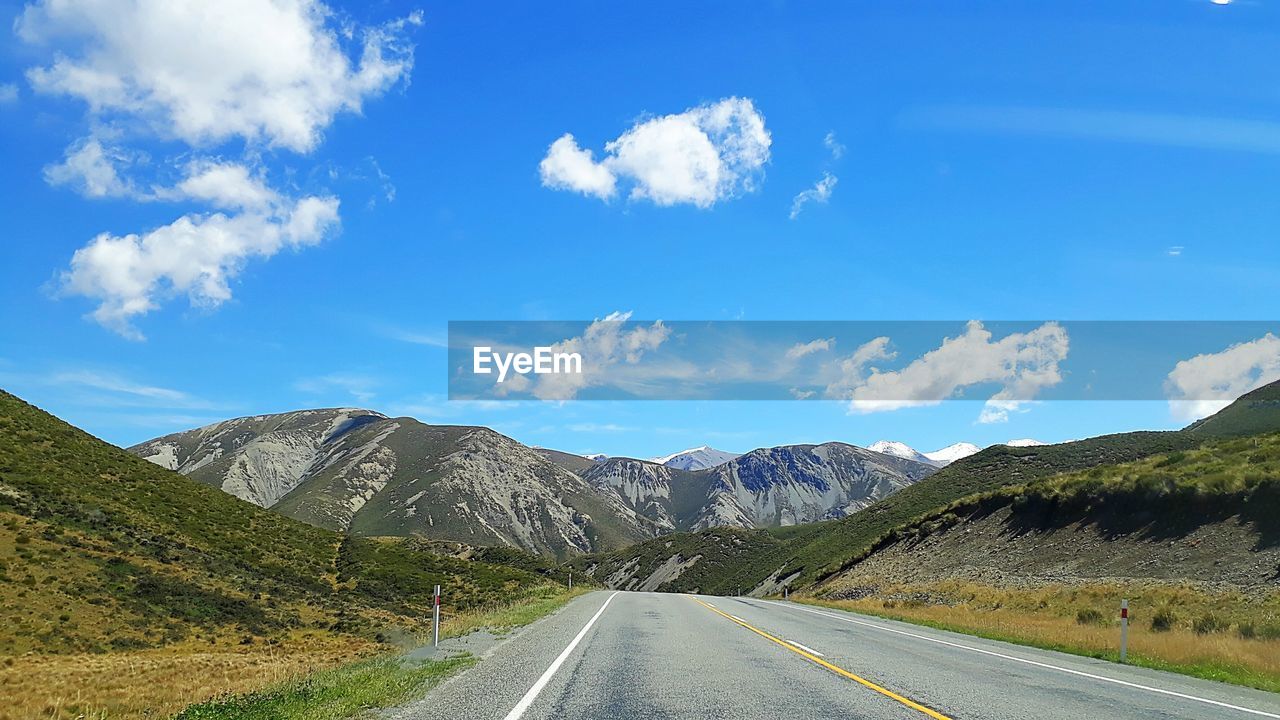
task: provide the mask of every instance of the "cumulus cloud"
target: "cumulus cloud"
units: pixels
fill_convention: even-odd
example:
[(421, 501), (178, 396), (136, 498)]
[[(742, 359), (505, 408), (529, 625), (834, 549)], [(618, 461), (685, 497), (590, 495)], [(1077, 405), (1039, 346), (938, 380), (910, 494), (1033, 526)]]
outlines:
[(2, 83), (0, 86), (0, 104), (5, 104), (15, 102), (18, 98), (18, 88), (16, 84), (10, 83)]
[[(39, 0), (28, 5), (14, 25), (23, 41), (50, 50), (51, 60), (26, 72), (32, 87), (40, 92), (71, 97), (85, 102), (92, 134), (69, 147), (62, 162), (45, 167), (48, 183), (69, 186), (90, 197), (123, 197), (147, 201), (179, 201), (203, 205), (207, 212), (190, 212), (167, 225), (138, 234), (101, 233), (73, 255), (69, 269), (62, 274), (62, 291), (99, 301), (92, 318), (127, 337), (142, 338), (132, 320), (154, 309), (166, 298), (185, 294), (194, 305), (212, 308), (231, 297), (230, 282), (251, 258), (269, 258), (284, 249), (314, 245), (338, 227), (338, 200), (322, 193), (288, 195), (273, 189), (267, 180), (264, 149), (281, 148), (302, 153), (312, 151), (338, 113), (360, 113), (363, 103), (407, 78), (413, 63), (413, 47), (406, 39), (408, 27), (422, 23), (420, 13), (379, 26), (362, 28), (342, 21), (320, 0), (252, 0), (100, 3), (93, 0)], [(128, 139), (185, 143), (182, 163), (146, 166), (144, 154), (126, 147)], [(243, 141), (246, 161), (234, 162), (211, 156), (211, 147), (234, 140)], [(141, 180), (144, 169), (161, 179)]]
[(67, 148), (62, 162), (44, 167), (44, 177), (49, 184), (57, 186), (68, 186), (88, 197), (117, 197), (137, 194), (129, 180), (123, 179), (116, 168), (132, 164), (133, 155), (120, 149), (105, 146), (96, 138), (90, 137), (81, 140)]
[(47, 0), (28, 5), (14, 26), (19, 36), (28, 43), (60, 47), (51, 64), (28, 70), (28, 79), (37, 91), (80, 98), (95, 115), (123, 114), (148, 120), (157, 132), (198, 146), (237, 137), (306, 152), (318, 143), (321, 132), (339, 112), (359, 112), (364, 99), (382, 92), (409, 74), (413, 62), (412, 47), (403, 38), (404, 25), (421, 23), (419, 14), (384, 26), (364, 29), (353, 39), (359, 59), (351, 57), (342, 42), (345, 33), (327, 24), (333, 13), (317, 0), (227, 0), (212, 4), (197, 1), (104, 3), (91, 0)]
[(841, 361), (839, 379), (827, 387), (828, 396), (849, 401), (850, 412), (864, 414), (938, 403), (957, 396), (970, 386), (996, 384), (1002, 386), (988, 401), (978, 422), (1001, 422), (1044, 389), (1056, 385), (1063, 380), (1058, 366), (1068, 354), (1069, 340), (1065, 329), (1055, 323), (1047, 323), (1026, 333), (1012, 333), (997, 340), (979, 321), (971, 321), (962, 335), (943, 340), (941, 345), (919, 357), (900, 370), (884, 371), (870, 364), (890, 360), (897, 355), (889, 349), (890, 341), (887, 337), (877, 338), (861, 346), (849, 357)]
[(790, 220), (795, 220), (801, 213), (806, 203), (815, 202), (821, 204), (827, 203), (839, 179), (829, 172), (824, 172), (823, 177), (816, 182), (814, 186), (796, 195), (793, 201), (789, 216)]
[(770, 157), (771, 138), (763, 118), (750, 99), (732, 97), (674, 114), (651, 118), (639, 122), (605, 146), (603, 156), (597, 161), (592, 151), (580, 147), (573, 135), (567, 133), (552, 143), (539, 168), (544, 187), (575, 191), (607, 201), (616, 196), (619, 184), (630, 185), (630, 200), (648, 200), (661, 207), (688, 203), (704, 209), (718, 202), (754, 190)]
[(806, 343), (797, 343), (786, 351), (786, 358), (794, 360), (799, 359), (811, 354), (829, 350), (835, 345), (835, 338), (819, 338)]
[(614, 312), (601, 319), (594, 320), (580, 336), (564, 340), (551, 346), (552, 352), (579, 353), (582, 359), (582, 373), (565, 373), (536, 375), (537, 381), (532, 390), (533, 396), (545, 400), (571, 400), (583, 389), (609, 381), (609, 370), (621, 364), (634, 365), (647, 353), (657, 349), (671, 336), (671, 329), (659, 320), (650, 325), (627, 326), (632, 312)]
[(90, 316), (101, 324), (133, 340), (143, 336), (132, 323), (133, 319), (156, 309), (163, 298), (185, 294), (194, 306), (215, 307), (231, 297), (230, 281), (250, 258), (269, 258), (285, 248), (299, 248), (319, 242), (338, 225), (338, 199), (310, 196), (293, 201), (231, 215), (222, 213), (185, 215), (172, 223), (146, 233), (117, 236), (103, 232), (74, 254), (69, 268), (61, 277), (63, 291), (92, 298), (100, 303)]
[(1169, 399), (1171, 415), (1180, 420), (1190, 421), (1202, 418), (1221, 410), (1241, 395), (1280, 379), (1280, 338), (1270, 333), (1253, 341), (1233, 345), (1218, 353), (1206, 353), (1178, 362), (1168, 375), (1165, 384), (1166, 395)]

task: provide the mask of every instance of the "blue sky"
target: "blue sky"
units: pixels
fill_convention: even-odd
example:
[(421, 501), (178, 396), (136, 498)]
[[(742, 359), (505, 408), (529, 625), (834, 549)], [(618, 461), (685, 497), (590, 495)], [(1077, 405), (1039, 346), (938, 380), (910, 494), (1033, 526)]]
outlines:
[[(331, 40), (351, 70), (304, 78), (319, 87), (270, 107), (181, 115), (211, 97), (184, 86), (159, 101), (153, 65), (172, 61), (195, 79), (220, 68), (200, 66), (222, 51), (245, 76), (270, 88), (274, 57), (235, 50), (257, 16), (226, 3), (227, 48), (185, 55), (183, 23), (121, 47), (130, 13), (78, 21), (42, 7), (5, 2), (0, 11), (19, 22), (0, 50), (0, 215), (5, 219), (0, 268), (0, 385), (112, 442), (127, 444), (226, 417), (318, 406), (359, 405), (434, 422), (488, 424), (524, 442), (576, 451), (651, 456), (706, 443), (732, 450), (792, 442), (901, 440), (926, 451), (961, 440), (984, 444), (1022, 437), (1061, 440), (1106, 432), (1181, 426), (1166, 402), (1043, 402), (998, 423), (977, 423), (981, 401), (854, 415), (840, 402), (448, 403), (444, 334), (449, 320), (591, 320), (619, 310), (645, 320), (1274, 319), (1280, 287), (1280, 77), (1280, 15), (1270, 2), (1179, 1), (1154, 3), (967, 3), (948, 8), (921, 3), (668, 4), (563, 3), (539, 8), (450, 3), (311, 5), (299, 32)], [(748, 101), (769, 135), (768, 159), (705, 206), (628, 197), (637, 184), (619, 172), (620, 190), (609, 200), (546, 185), (538, 165), (566, 132), (599, 162), (607, 144), (645, 122), (734, 98)], [(229, 264), (224, 288), (174, 290), (165, 279), (145, 294), (150, 310), (104, 322), (88, 317), (103, 302), (95, 276), (66, 279), (74, 254), (103, 232), (115, 238), (217, 214), (245, 220), (256, 244), (267, 230), (285, 235)], [(257, 206), (183, 184), (210, 169), (245, 168), (251, 185), (272, 198)], [(50, 169), (91, 143), (114, 159), (114, 187)], [(56, 64), (59, 56), (103, 79), (150, 77), (149, 94), (122, 99)], [(306, 198), (335, 203), (314, 233), (287, 230)], [(825, 202), (811, 201), (792, 219), (794, 199), (826, 175), (838, 178)], [(376, 68), (361, 55), (370, 42), (386, 51)], [(167, 273), (181, 273), (182, 256), (167, 261)]]

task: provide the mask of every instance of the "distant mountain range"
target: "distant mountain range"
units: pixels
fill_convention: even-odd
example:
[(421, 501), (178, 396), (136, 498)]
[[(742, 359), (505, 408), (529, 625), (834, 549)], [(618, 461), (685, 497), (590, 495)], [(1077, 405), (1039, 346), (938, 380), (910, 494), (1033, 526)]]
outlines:
[(651, 461), (626, 458), (586, 457), (545, 448), (530, 448), (487, 428), (431, 425), (357, 408), (337, 408), (238, 418), (159, 438), (130, 448), (136, 455), (253, 503), (321, 527), (357, 535), (415, 536), (480, 545), (507, 545), (554, 556), (610, 550), (667, 532), (725, 526), (747, 528), (786, 526), (842, 517), (932, 474), (935, 462), (876, 452), (839, 442), (766, 448), (739, 455), (702, 446)]
[(410, 418), (390, 418), (369, 410), (338, 408), (239, 418), (159, 438), (128, 449), (139, 456), (253, 503), (324, 528), (360, 535), (422, 536), (481, 545), (506, 545), (557, 556), (621, 546), (653, 535), (660, 529), (610, 496), (596, 492), (578, 476), (538, 452), (484, 427), (426, 425)]
[(723, 451), (706, 446), (702, 446), (685, 450), (663, 457), (654, 458), (650, 461), (669, 467), (685, 470), (697, 470), (715, 467), (730, 461), (740, 456), (740, 454)]

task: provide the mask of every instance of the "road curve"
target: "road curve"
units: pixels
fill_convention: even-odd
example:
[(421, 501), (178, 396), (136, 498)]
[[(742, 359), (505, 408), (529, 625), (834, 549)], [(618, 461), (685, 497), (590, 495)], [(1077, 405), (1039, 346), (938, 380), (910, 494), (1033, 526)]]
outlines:
[(723, 718), (730, 720), (782, 717), (942, 720), (1193, 719), (1280, 718), (1280, 696), (1187, 677), (980, 639), (845, 612), (759, 599), (601, 591), (577, 599), (559, 612), (524, 629), (490, 651), (476, 667), (447, 681), (424, 699), (383, 715), (390, 720), (449, 718), (453, 720), (541, 720), (547, 718)]

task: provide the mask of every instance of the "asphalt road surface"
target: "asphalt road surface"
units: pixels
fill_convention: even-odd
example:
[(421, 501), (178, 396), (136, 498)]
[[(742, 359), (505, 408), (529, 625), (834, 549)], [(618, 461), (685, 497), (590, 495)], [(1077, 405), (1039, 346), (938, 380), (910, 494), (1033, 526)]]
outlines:
[(393, 719), (448, 718), (455, 720), (540, 720), (548, 718), (699, 719), (813, 718), (1029, 720), (1280, 719), (1280, 695), (955, 634), (823, 608), (745, 598), (602, 591), (586, 595), (492, 648), (477, 666), (449, 680), (420, 701), (385, 714)]

